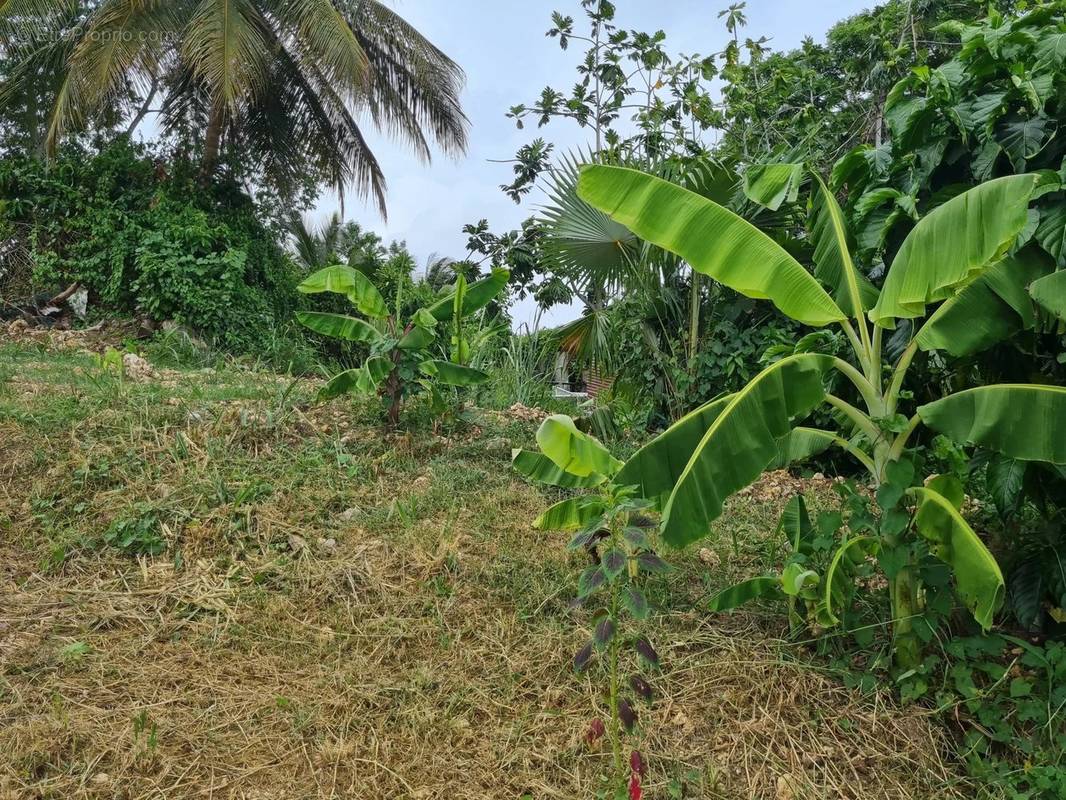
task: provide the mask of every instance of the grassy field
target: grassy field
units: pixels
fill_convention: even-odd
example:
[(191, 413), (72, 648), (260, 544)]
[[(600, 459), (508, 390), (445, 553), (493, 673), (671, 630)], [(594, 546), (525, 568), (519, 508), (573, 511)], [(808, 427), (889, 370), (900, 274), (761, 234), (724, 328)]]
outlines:
[[(598, 681), (570, 669), (587, 620), (570, 606), (581, 558), (566, 552), (562, 537), (531, 531), (530, 522), (552, 499), (509, 470), (510, 448), (531, 443), (535, 425), (500, 412), (474, 410), (474, 422), (388, 437), (371, 424), (368, 410), (340, 401), (324, 408), (308, 405), (315, 387), (251, 370), (162, 371), (135, 381), (118, 378), (77, 348), (0, 338), (0, 800), (31, 798), (578, 798), (595, 797), (607, 755), (587, 749), (581, 739), (600, 697)], [(720, 535), (703, 548), (669, 556), (678, 569), (651, 587), (660, 612), (647, 624), (664, 660), (653, 709), (642, 714), (652, 798), (918, 798), (968, 796), (937, 727), (918, 709), (900, 710), (879, 692), (861, 696), (842, 688), (837, 676), (811, 664), (802, 644), (780, 642), (784, 621), (772, 609), (716, 618), (702, 609), (708, 593), (732, 578), (749, 576), (773, 557), (773, 526), (786, 493), (778, 479), (734, 501)]]

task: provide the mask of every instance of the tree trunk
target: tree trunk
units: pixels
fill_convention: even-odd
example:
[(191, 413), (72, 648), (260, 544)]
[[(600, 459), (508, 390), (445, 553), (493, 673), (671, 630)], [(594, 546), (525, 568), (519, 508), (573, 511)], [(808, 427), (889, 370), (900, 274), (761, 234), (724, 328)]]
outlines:
[(206, 134), (200, 177), (202, 182), (207, 182), (213, 174), (217, 165), (221, 146), (221, 142), (225, 119), (225, 107), (221, 104), (217, 104), (212, 111)]
[(154, 99), (158, 90), (159, 80), (157, 76), (153, 76), (150, 89), (137, 113), (130, 122), (125, 132), (126, 136), (131, 136), (135, 130), (149, 112), (151, 103)]

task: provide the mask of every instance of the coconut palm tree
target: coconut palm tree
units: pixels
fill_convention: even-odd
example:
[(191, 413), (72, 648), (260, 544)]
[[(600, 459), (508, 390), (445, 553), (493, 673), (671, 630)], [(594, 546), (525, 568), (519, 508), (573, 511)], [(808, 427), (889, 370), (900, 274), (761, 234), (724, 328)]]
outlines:
[[(84, 128), (103, 108), (127, 107), (126, 119), (134, 126), (151, 110), (159, 110), (164, 131), (189, 133), (200, 149), (201, 175), (211, 177), (226, 146), (240, 155), (243, 164), (269, 181), (328, 183), (340, 192), (351, 186), (362, 196), (373, 195), (381, 212), (385, 213), (385, 177), (365, 138), (359, 118), (369, 119), (374, 127), (407, 143), (422, 160), (430, 160), (432, 143), (449, 155), (465, 150), (468, 123), (459, 102), (463, 71), (408, 23), (377, 0), (0, 0), (0, 45), (5, 53), (22, 53), (25, 68), (15, 68), (0, 89), (0, 112), (43, 78), (56, 78), (57, 84), (43, 147), (53, 155), (61, 139)], [(25, 32), (47, 30), (53, 35), (32, 37), (27, 48)]]

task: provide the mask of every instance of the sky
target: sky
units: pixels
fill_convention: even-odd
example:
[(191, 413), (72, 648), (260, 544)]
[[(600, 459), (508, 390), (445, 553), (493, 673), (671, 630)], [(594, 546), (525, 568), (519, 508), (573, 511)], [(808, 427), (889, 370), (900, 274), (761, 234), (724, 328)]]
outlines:
[[(516, 206), (498, 187), (512, 180), (511, 165), (496, 162), (512, 158), (519, 147), (539, 136), (556, 143), (556, 153), (583, 146), (590, 140), (591, 132), (566, 119), (537, 130), (534, 123), (519, 131), (505, 113), (513, 105), (534, 100), (547, 84), (566, 92), (576, 81), (575, 65), (584, 51), (578, 42), (566, 52), (560, 50), (556, 40), (545, 37), (554, 9), (573, 16), (580, 31), (580, 0), (386, 0), (397, 12), (464, 68), (467, 78), (462, 105), (471, 122), (468, 154), (456, 160), (437, 155), (429, 166), (421, 162), (406, 149), (369, 129), (365, 132), (388, 180), (388, 222), (383, 221), (373, 206), (355, 197), (346, 198), (343, 215), (389, 240), (405, 240), (420, 266), (433, 254), (462, 259), (467, 253), (462, 226), (486, 218), (495, 233), (515, 229), (534, 211), (543, 196), (536, 190)], [(616, 0), (618, 26), (648, 32), (663, 29), (669, 53), (706, 54), (722, 51), (729, 37), (717, 16), (732, 0)], [(808, 34), (820, 42), (831, 25), (874, 4), (869, 0), (748, 0), (745, 36), (770, 38), (769, 46), (779, 50), (795, 48)], [(555, 308), (540, 321), (543, 326), (557, 325), (579, 315), (574, 308)], [(319, 223), (340, 208), (334, 196), (325, 196), (310, 217)], [(516, 325), (534, 320), (535, 304), (529, 299), (511, 310)]]

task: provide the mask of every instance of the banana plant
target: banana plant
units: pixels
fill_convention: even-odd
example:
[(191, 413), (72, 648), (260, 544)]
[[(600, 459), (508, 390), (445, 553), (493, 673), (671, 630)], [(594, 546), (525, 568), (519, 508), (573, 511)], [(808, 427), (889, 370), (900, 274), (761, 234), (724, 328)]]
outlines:
[[(1017, 175), (986, 182), (938, 206), (916, 224), (896, 254), (879, 291), (853, 263), (851, 236), (836, 198), (819, 175), (812, 174), (808, 227), (815, 253), (809, 270), (767, 235), (717, 203), (659, 179), (627, 168), (586, 166), (579, 182), (579, 196), (644, 239), (680, 256), (696, 270), (752, 298), (768, 300), (788, 316), (811, 327), (839, 326), (853, 350), (850, 358), (801, 351), (772, 363), (742, 390), (696, 409), (637, 452), (613, 478), (617, 483), (634, 485), (661, 509), (664, 541), (679, 547), (709, 535), (726, 499), (784, 459), (799, 459), (833, 446), (848, 452), (868, 473), (879, 503), (878, 560), (889, 581), (896, 663), (912, 667), (921, 656), (912, 621), (922, 610), (921, 565), (928, 555), (946, 562), (953, 572), (956, 591), (982, 627), (988, 629), (1004, 595), (1002, 574), (994, 558), (961, 515), (955, 491), (920, 485), (906, 457), (919, 427), (924, 425), (962, 445), (980, 446), (1019, 460), (1066, 463), (1066, 388), (1042, 385), (995, 385), (970, 388), (901, 414), (908, 370), (920, 351), (959, 355), (976, 352), (1035, 324), (1037, 316), (1063, 307), (1055, 265), (1037, 249), (1023, 246), (1029, 229), (1028, 205), (1045, 176)], [(765, 170), (747, 187), (755, 199), (772, 200), (792, 193), (797, 173), (795, 169)], [(835, 431), (797, 426), (820, 405), (832, 409), (842, 425)], [(899, 358), (888, 359), (885, 339), (904, 320), (912, 332)], [(826, 388), (834, 373), (854, 387), (857, 405)], [(775, 174), (790, 185), (775, 185)]]
[[(380, 292), (362, 272), (346, 266), (334, 265), (315, 271), (296, 288), (306, 294), (329, 292), (345, 295), (361, 317), (323, 312), (297, 312), (297, 319), (304, 326), (322, 335), (364, 344), (370, 349), (363, 366), (338, 373), (319, 391), (318, 400), (324, 402), (350, 392), (380, 395), (385, 402), (387, 427), (392, 430), (397, 426), (405, 399), (421, 390), (429, 391), (440, 405), (439, 385), (462, 387), (485, 383), (489, 378), (488, 374), (463, 364), (462, 320), (485, 307), (503, 291), (509, 279), (508, 270), (494, 270), (490, 276), (468, 286), (461, 277), (451, 292), (427, 308), (418, 309), (407, 321), (400, 321), (400, 302), (398, 297), (395, 310), (390, 310)], [(443, 359), (442, 329), (450, 325), (452, 333), (452, 360)]]

